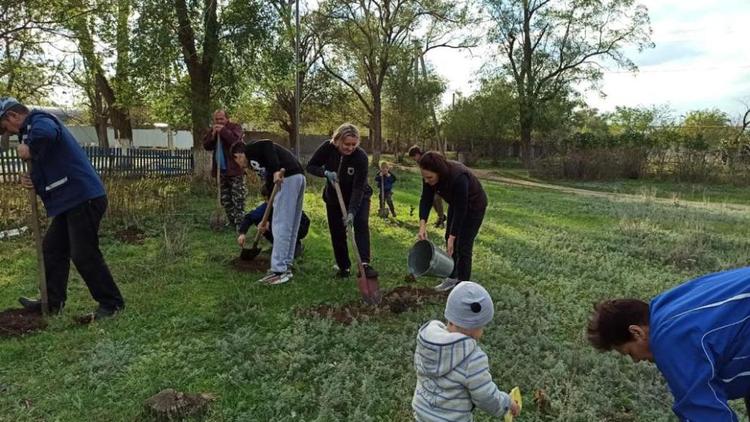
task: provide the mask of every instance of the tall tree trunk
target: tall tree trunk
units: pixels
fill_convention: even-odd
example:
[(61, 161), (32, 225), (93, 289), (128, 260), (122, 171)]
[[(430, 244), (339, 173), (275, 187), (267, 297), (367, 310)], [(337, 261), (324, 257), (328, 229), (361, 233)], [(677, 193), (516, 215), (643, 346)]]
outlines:
[(110, 146), (108, 138), (107, 123), (108, 120), (101, 93), (94, 87), (94, 93), (91, 99), (94, 118), (94, 124), (97, 135), (98, 143), (99, 146), (107, 148)]
[(372, 165), (375, 167), (379, 167), (379, 163), (381, 159), (382, 143), (382, 107), (381, 92), (373, 92), (373, 105), (372, 128), (371, 128), (373, 148), (372, 152), (373, 160)]
[(211, 110), (210, 79), (209, 75), (200, 67), (190, 72), (191, 86), (191, 117), (192, 121), (193, 145), (196, 149), (202, 148), (202, 138), (205, 134), (210, 123)]
[(204, 26), (204, 33), (202, 47), (202, 56), (197, 52), (195, 32), (192, 27), (186, 0), (173, 0), (178, 23), (177, 33), (183, 54), (183, 60), (187, 67), (190, 78), (191, 94), (191, 113), (193, 141), (193, 146), (197, 149), (202, 147), (201, 139), (206, 132), (211, 114), (211, 80), (213, 72), (213, 65), (218, 54), (219, 45), (218, 40), (219, 25), (217, 18), (217, 2), (213, 0), (204, 0), (203, 22)]

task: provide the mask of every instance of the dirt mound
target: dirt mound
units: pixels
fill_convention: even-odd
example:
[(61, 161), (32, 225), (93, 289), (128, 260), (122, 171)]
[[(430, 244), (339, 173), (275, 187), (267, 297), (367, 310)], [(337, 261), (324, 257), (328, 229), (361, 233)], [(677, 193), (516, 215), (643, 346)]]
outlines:
[(270, 256), (264, 254), (260, 254), (251, 260), (242, 260), (239, 256), (233, 259), (229, 262), (230, 266), (235, 270), (239, 272), (254, 273), (262, 272), (266, 272), (270, 267)]
[(204, 414), (210, 403), (216, 399), (213, 395), (204, 393), (200, 394), (190, 394), (179, 392), (171, 388), (163, 390), (145, 401), (144, 405), (147, 414), (151, 416), (158, 421), (163, 421), (182, 420), (188, 417), (192, 417)]
[(45, 320), (37, 313), (24, 309), (8, 309), (0, 312), (0, 337), (14, 337), (19, 336), (46, 328), (47, 324)]
[(342, 305), (332, 305), (324, 304), (311, 308), (298, 310), (297, 315), (313, 318), (329, 318), (345, 325), (351, 324), (355, 320), (369, 319), (374, 316), (400, 313), (420, 308), (426, 304), (443, 302), (447, 296), (447, 292), (438, 292), (430, 288), (426, 288), (406, 286), (399, 286), (383, 294), (382, 302), (376, 306), (367, 305), (361, 302), (353, 302)]
[(146, 237), (144, 231), (136, 226), (128, 226), (126, 229), (119, 230), (114, 233), (115, 238), (122, 242), (132, 244), (143, 244)]

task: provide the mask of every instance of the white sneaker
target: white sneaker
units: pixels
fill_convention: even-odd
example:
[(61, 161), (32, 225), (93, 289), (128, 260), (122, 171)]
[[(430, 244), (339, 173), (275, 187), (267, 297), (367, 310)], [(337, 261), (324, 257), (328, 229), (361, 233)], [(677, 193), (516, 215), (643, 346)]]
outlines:
[(263, 277), (257, 280), (258, 283), (267, 283), (268, 280), (274, 276), (275, 276), (275, 273), (273, 271), (269, 270), (268, 270)]
[(446, 278), (439, 284), (434, 287), (434, 290), (439, 291), (448, 291), (455, 287), (459, 282), (459, 280), (454, 278), (448, 278), (450, 277)]
[(283, 284), (291, 280), (293, 276), (291, 271), (288, 270), (282, 273), (275, 273), (269, 278), (265, 282), (266, 284), (271, 285), (276, 285)]

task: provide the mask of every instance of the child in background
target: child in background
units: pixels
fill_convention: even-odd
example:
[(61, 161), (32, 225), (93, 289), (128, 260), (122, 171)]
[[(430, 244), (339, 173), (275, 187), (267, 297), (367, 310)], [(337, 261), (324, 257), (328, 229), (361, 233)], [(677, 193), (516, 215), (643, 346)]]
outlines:
[[(270, 193), (266, 185), (261, 188), (261, 194), (266, 200), (256, 208), (245, 215), (238, 229), (239, 235), (237, 240), (240, 246), (244, 246), (246, 241), (246, 234), (251, 226), (260, 224), (268, 204), (267, 203)], [(301, 256), (304, 246), (301, 241), (305, 238), (308, 233), (310, 224), (310, 220), (303, 210), (295, 247), (294, 255), (295, 259)], [(264, 231), (263, 236), (271, 243), (273, 243), (272, 229)], [(273, 208), (268, 215), (269, 227), (271, 227), (273, 212)]]
[(417, 376), (417, 383), (412, 403), (415, 419), (420, 422), (444, 421), (465, 422), (473, 421), (472, 412), (475, 406), (496, 417), (503, 417), (508, 411), (515, 417), (521, 412), (518, 404), (505, 393), (500, 391), (492, 380), (487, 356), (477, 344), (483, 333), (484, 328), (494, 317), (494, 307), (489, 293), (477, 283), (466, 281), (456, 286), (448, 297), (444, 314), (448, 324), (433, 319), (419, 329), (414, 359)]
[(388, 215), (388, 210), (384, 208), (383, 203), (387, 203), (389, 209), (394, 218), (396, 217), (395, 208), (392, 199), (392, 193), (393, 185), (396, 180), (396, 176), (390, 172), (390, 167), (387, 162), (381, 162), (379, 172), (375, 177), (375, 181), (377, 186), (380, 191), (381, 210), (381, 216), (385, 219)]

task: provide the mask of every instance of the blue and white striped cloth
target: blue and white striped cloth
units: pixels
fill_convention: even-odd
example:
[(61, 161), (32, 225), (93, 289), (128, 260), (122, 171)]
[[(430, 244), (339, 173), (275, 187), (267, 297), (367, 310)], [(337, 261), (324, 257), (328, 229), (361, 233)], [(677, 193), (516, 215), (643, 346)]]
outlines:
[(460, 333), (450, 333), (442, 322), (434, 320), (422, 326), (419, 331), (414, 359), (417, 376), (417, 383), (412, 403), (415, 419), (421, 422), (464, 422), (473, 421), (472, 412), (475, 406), (494, 416), (501, 417), (509, 410), (510, 398), (506, 393), (500, 391), (492, 380), (487, 356), (481, 349), (473, 338)]

